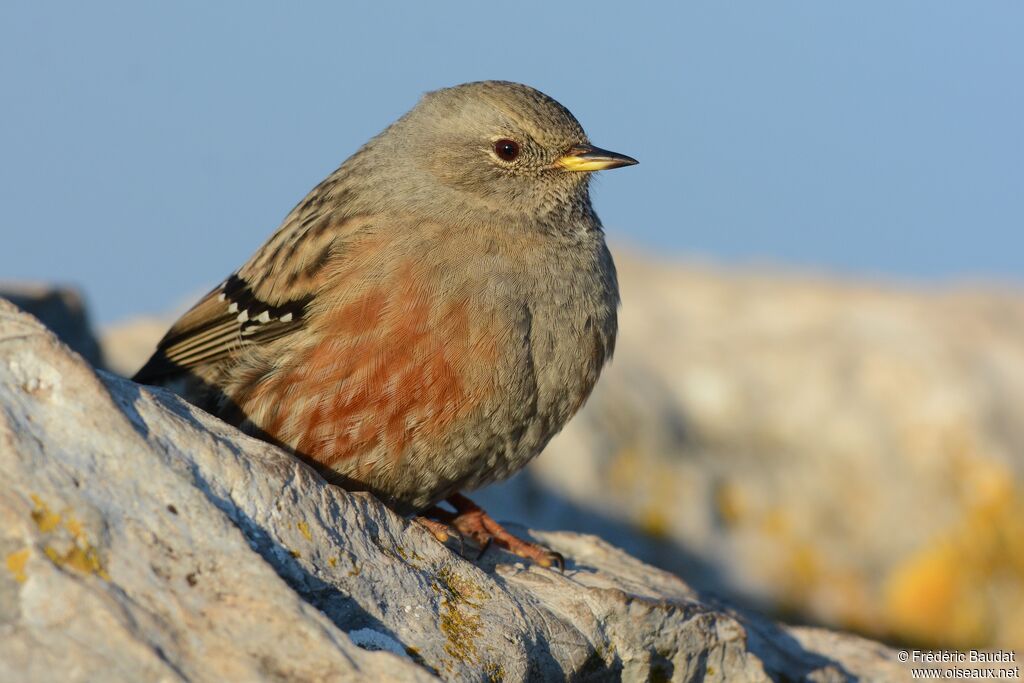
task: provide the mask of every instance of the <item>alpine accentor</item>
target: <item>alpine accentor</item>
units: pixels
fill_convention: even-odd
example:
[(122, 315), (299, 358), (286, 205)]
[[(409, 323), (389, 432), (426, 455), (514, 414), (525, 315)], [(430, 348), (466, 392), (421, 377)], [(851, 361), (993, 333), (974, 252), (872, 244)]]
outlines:
[[(356, 152), (291, 211), (275, 234), (244, 264), (175, 323), (134, 380), (171, 387), (191, 402), (254, 435), (279, 444), (316, 466), (329, 480), (349, 489), (369, 490), (401, 513), (425, 513), (421, 521), (443, 541), (448, 523), (485, 546), (490, 541), (549, 567), (559, 556), (511, 535), (460, 493), (509, 476), (535, 457), (584, 403), (614, 347), (619, 299), (614, 265), (588, 194), (589, 172), (634, 164), (634, 159), (594, 147), (573, 115), (553, 99), (525, 85), (487, 80), (427, 93), (416, 107)], [(445, 498), (456, 512), (435, 507)]]

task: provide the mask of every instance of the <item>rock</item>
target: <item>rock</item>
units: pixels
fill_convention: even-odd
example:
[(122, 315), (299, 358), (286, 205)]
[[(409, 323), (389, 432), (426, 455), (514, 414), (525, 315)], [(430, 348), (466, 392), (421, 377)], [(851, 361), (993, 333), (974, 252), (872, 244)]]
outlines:
[(61, 340), (81, 355), (95, 367), (103, 367), (103, 357), (99, 343), (91, 327), (83, 297), (75, 288), (41, 284), (19, 283), (0, 283), (0, 297), (12, 302), (19, 308), (35, 316), (54, 332)]
[(331, 486), (287, 453), (244, 435), (164, 391), (145, 388), (91, 368), (35, 320), (0, 301), (0, 680), (66, 681), (211, 680), (429, 680), (435, 675), (447, 680), (740, 680), (899, 680), (906, 674), (886, 647), (858, 638), (816, 629), (787, 627), (725, 606), (594, 537), (562, 532), (532, 534), (567, 556), (566, 574), (524, 565), (495, 549), (473, 563), (438, 543), (418, 525), (396, 515), (367, 494), (352, 494)]

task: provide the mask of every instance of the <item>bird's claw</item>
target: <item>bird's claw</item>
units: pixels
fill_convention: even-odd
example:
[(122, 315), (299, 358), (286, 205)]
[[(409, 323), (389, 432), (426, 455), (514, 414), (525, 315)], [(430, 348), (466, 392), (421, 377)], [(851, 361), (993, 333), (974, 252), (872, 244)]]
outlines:
[(565, 560), (563, 555), (536, 543), (521, 539), (509, 532), (472, 501), (459, 494), (455, 494), (447, 500), (457, 509), (454, 513), (436, 506), (432, 507), (414, 519), (429, 531), (442, 545), (453, 536), (459, 541), (459, 555), (465, 557), (465, 537), (472, 539), (479, 549), (474, 560), (479, 560), (492, 545), (496, 545), (518, 556), (531, 561), (545, 568), (556, 567), (563, 574), (565, 570)]
[(443, 544), (447, 542), (453, 533), (458, 534), (450, 525), (442, 521), (424, 516), (417, 516), (413, 520), (424, 528), (439, 542)]
[(565, 559), (563, 555), (556, 551), (547, 550), (545, 554), (541, 559), (537, 561), (541, 566), (548, 567), (556, 566), (561, 574), (565, 574)]

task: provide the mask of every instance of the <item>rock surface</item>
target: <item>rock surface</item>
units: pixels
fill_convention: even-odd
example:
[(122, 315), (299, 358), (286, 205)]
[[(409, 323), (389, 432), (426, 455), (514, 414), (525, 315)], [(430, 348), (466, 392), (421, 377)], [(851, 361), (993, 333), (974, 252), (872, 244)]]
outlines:
[(93, 370), (33, 319), (0, 301), (0, 680), (66, 681), (213, 680), (505, 680), (770, 680), (902, 680), (907, 674), (887, 648), (863, 639), (811, 628), (791, 628), (727, 608), (666, 573), (646, 565), (594, 537), (563, 533), (533, 533), (569, 559), (566, 574), (525, 566), (497, 550), (472, 563), (365, 494), (351, 494), (331, 486), (285, 452), (248, 437), (172, 396)]

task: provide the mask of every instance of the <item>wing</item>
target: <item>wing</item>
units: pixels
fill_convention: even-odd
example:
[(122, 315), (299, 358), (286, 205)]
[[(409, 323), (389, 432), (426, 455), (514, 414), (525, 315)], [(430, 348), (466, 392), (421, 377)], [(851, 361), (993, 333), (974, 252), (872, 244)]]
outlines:
[(313, 297), (312, 293), (274, 305), (259, 298), (249, 283), (237, 274), (233, 274), (192, 308), (171, 328), (158, 345), (156, 352), (132, 379), (137, 382), (152, 383), (197, 367), (223, 361), (247, 345), (268, 342), (295, 331), (303, 325), (306, 309)]
[(352, 232), (360, 222), (353, 218), (332, 221), (326, 218), (318, 221), (287, 220), (280, 230), (257, 251), (248, 263), (205, 296), (175, 323), (159, 343), (155, 353), (132, 379), (141, 383), (158, 383), (196, 369), (226, 362), (249, 345), (267, 343), (298, 331), (305, 325), (308, 309), (322, 283), (324, 268), (335, 252), (335, 244), (338, 239)]

